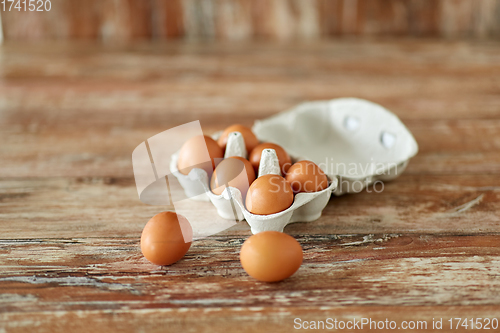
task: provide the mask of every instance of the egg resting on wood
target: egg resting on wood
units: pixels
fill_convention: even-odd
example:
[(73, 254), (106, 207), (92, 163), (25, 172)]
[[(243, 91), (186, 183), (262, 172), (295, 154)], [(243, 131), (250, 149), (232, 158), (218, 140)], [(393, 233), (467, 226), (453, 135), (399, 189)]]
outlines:
[(181, 259), (187, 252), (191, 245), (193, 233), (192, 228), (188, 220), (182, 215), (168, 211), (157, 214), (149, 220), (142, 232), (140, 244), (142, 252), (146, 259), (157, 265), (170, 265)]
[(266, 282), (275, 282), (283, 280), (291, 276), (298, 270), (302, 263), (303, 259), (303, 253), (300, 244), (291, 236), (281, 232), (275, 231), (265, 231), (253, 235), (245, 241), (240, 251), (240, 261), (244, 269), (249, 275), (258, 280)]

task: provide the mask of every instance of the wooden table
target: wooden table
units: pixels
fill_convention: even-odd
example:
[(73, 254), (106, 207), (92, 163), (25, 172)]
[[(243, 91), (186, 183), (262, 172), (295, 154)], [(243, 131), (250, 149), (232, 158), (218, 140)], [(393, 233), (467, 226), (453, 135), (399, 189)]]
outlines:
[[(500, 42), (404, 40), (360, 41), (346, 40), (288, 44), (264, 43), (206, 43), (184, 42), (102, 46), (89, 43), (4, 44), (0, 50), (0, 332), (108, 331), (209, 332), (293, 332), (296, 317), (303, 321), (369, 319), (396, 321), (426, 321), (430, 332), (433, 320), (441, 318), (446, 329), (450, 318), (500, 318)], [(307, 100), (329, 99), (348, 95), (380, 103), (397, 114), (416, 137), (420, 151), (400, 178), (386, 185), (383, 193), (362, 193), (332, 198), (319, 221), (289, 225), (285, 231), (297, 238), (304, 250), (304, 264), (292, 278), (271, 285), (250, 279), (239, 264), (239, 247), (251, 233), (245, 221), (219, 234), (195, 242), (183, 260), (169, 267), (158, 267), (145, 261), (138, 246), (141, 230), (150, 217), (166, 208), (142, 204), (137, 197), (131, 164), (132, 149), (150, 136), (188, 121), (199, 120), (207, 134), (238, 122), (246, 125)]]

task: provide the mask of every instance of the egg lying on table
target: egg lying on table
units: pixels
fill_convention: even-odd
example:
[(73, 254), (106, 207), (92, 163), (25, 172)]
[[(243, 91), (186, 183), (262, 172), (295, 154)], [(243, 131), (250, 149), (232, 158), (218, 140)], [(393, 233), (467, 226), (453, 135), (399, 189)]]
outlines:
[(306, 160), (302, 160), (293, 164), (288, 170), (285, 178), (290, 184), (294, 193), (307, 193), (320, 191), (326, 189), (328, 186), (328, 180), (326, 175), (314, 162)]
[(283, 280), (291, 276), (298, 270), (302, 263), (303, 259), (303, 253), (300, 244), (291, 236), (281, 232), (273, 231), (265, 231), (256, 234), (247, 239), (242, 246), (240, 253), (240, 261), (244, 269), (249, 275), (258, 280), (265, 282), (275, 282)]
[(208, 136), (204, 135), (199, 135), (193, 137), (184, 143), (179, 152), (178, 161), (178, 168), (180, 173), (187, 175), (194, 168), (199, 168), (205, 170), (210, 178), (218, 163), (223, 157), (223, 150), (217, 143), (217, 142)]
[(294, 199), (294, 195), (290, 184), (281, 176), (273, 174), (269, 174), (257, 178), (251, 185), (248, 190), (245, 202), (247, 210), (253, 214), (262, 215), (267, 215), (277, 213), (289, 208), (292, 204)]
[(157, 265), (170, 265), (181, 259), (187, 252), (191, 245), (193, 235), (192, 228), (188, 220), (182, 215), (171, 212), (163, 212), (156, 215), (148, 221), (142, 232), (140, 244), (142, 253), (147, 260)]
[(244, 201), (250, 185), (255, 179), (255, 173), (253, 168), (249, 161), (241, 157), (234, 156), (225, 159), (219, 163), (214, 172), (211, 179), (211, 189), (214, 194), (221, 195), (225, 188), (228, 186), (234, 187), (240, 190), (243, 199)]

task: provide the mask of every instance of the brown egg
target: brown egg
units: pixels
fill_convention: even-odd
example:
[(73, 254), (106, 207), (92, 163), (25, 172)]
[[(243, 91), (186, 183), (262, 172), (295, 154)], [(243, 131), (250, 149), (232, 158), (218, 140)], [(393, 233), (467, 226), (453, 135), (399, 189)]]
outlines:
[(270, 143), (262, 143), (253, 149), (249, 157), (250, 162), (253, 166), (256, 173), (258, 172), (262, 151), (265, 149), (274, 149), (277, 155), (282, 174), (285, 175), (287, 171), (291, 165), (291, 159), (287, 152), (280, 146), (276, 144)]
[(148, 221), (142, 232), (140, 246), (143, 254), (147, 260), (157, 265), (169, 265), (174, 263), (181, 259), (190, 248), (192, 240), (192, 229), (188, 220), (182, 215), (171, 212), (163, 212), (156, 215)]
[(217, 142), (208, 136), (204, 135), (205, 136), (198, 135), (188, 140), (181, 148), (178, 159), (178, 168), (181, 174), (187, 175), (194, 168), (204, 169), (207, 173), (209, 177), (212, 175), (213, 171), (217, 165), (223, 158), (223, 151), (217, 143)]
[(225, 185), (237, 188), (240, 190), (243, 200), (245, 200), (246, 194), (250, 185), (255, 179), (255, 173), (253, 168), (249, 161), (241, 157), (234, 156), (225, 159), (219, 163), (214, 172), (211, 179), (211, 188), (213, 193), (219, 195), (223, 192), (226, 187)]
[(228, 139), (228, 135), (233, 132), (237, 132), (241, 133), (244, 139), (246, 149), (248, 154), (260, 143), (257, 138), (250, 128), (239, 124), (235, 124), (226, 128), (221, 135), (218, 141), (218, 143), (222, 149), (226, 148), (227, 141)]
[(244, 269), (249, 275), (258, 280), (266, 282), (275, 282), (283, 280), (291, 276), (298, 270), (302, 263), (303, 259), (303, 253), (300, 244), (291, 236), (281, 232), (275, 231), (265, 231), (256, 234), (247, 239), (242, 246), (240, 253), (240, 261)]
[(327, 177), (323, 171), (314, 162), (306, 160), (302, 160), (293, 164), (288, 170), (285, 178), (290, 184), (294, 193), (294, 194), (306, 192), (315, 192), (323, 190), (328, 187), (328, 181)]
[(253, 214), (262, 215), (267, 215), (280, 212), (288, 208), (292, 205), (294, 198), (293, 192), (288, 182), (282, 177), (278, 175), (268, 174), (257, 178), (251, 185), (247, 193), (246, 202), (246, 209)]

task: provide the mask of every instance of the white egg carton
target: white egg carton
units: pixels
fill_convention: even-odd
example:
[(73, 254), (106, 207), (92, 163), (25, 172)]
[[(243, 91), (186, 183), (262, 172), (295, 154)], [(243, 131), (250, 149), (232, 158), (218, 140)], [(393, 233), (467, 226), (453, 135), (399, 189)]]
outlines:
[[(292, 206), (279, 213), (267, 215), (255, 215), (246, 210), (240, 191), (230, 186), (220, 196), (211, 192), (207, 173), (201, 169), (194, 169), (187, 175), (180, 174), (177, 167), (178, 152), (171, 156), (170, 171), (179, 181), (187, 196), (197, 200), (211, 201), (216, 208), (219, 215), (225, 219), (246, 220), (253, 234), (269, 230), (282, 231), (288, 223), (313, 221), (319, 218), (332, 193), (338, 195), (360, 191), (366, 186), (375, 182), (394, 179), (402, 173), (409, 161), (418, 151), (417, 143), (409, 131), (396, 116), (381, 106), (364, 100), (352, 98), (344, 98), (325, 101), (304, 103), (290, 110), (261, 121), (257, 121), (252, 129), (261, 142), (272, 142), (281, 146), (290, 154), (293, 162), (305, 159), (313, 161), (321, 167), (329, 179), (329, 186), (324, 190), (312, 193), (296, 193)], [(275, 150), (265, 149), (262, 153), (259, 176), (270, 173), (281, 174)], [(224, 157), (237, 156), (248, 157), (241, 133), (230, 133)], [(343, 172), (339, 172), (338, 166), (344, 166)], [(217, 139), (221, 133), (216, 133), (212, 138)], [(348, 171), (345, 166), (351, 167)]]
[[(192, 198), (196, 200), (210, 200), (216, 208), (218, 213), (222, 218), (240, 221), (245, 219), (250, 226), (253, 234), (268, 230), (282, 231), (287, 224), (294, 222), (306, 222), (318, 219), (321, 215), (322, 211), (328, 202), (332, 192), (337, 185), (337, 178), (329, 179), (329, 186), (324, 190), (312, 193), (300, 193), (295, 195), (293, 204), (285, 210), (278, 213), (267, 215), (258, 215), (250, 213), (246, 208), (239, 189), (231, 187), (225, 189), (221, 195), (214, 194), (210, 189), (210, 181), (206, 172), (201, 169), (192, 169), (188, 175), (184, 175), (179, 172), (177, 167), (178, 153), (174, 153), (171, 160), (170, 171), (179, 181), (188, 196), (193, 195)], [(276, 153), (273, 149), (264, 149), (262, 155), (258, 175), (259, 177), (266, 174), (276, 174), (281, 175), (278, 159)], [(237, 132), (233, 132), (229, 136), (225, 154), (225, 158), (233, 156), (247, 157), (243, 136)], [(206, 196), (199, 195), (201, 186)], [(218, 133), (213, 137), (217, 139)]]

